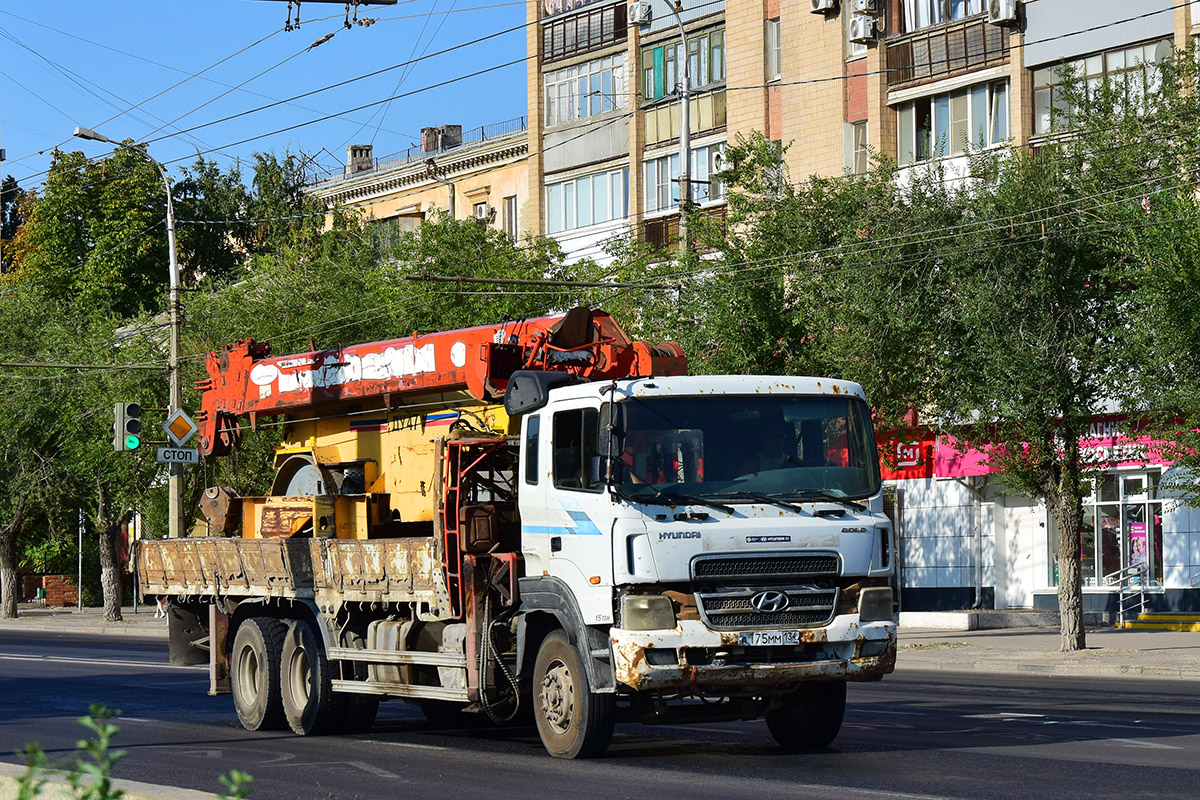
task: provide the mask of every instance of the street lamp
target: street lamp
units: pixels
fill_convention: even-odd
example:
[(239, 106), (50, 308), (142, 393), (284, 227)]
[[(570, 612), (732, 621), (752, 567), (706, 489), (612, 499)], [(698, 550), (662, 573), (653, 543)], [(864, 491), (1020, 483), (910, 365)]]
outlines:
[[(115, 141), (94, 130), (76, 126), (73, 135), (78, 138), (106, 143), (140, 154), (158, 170), (165, 187), (167, 205), (166, 226), (168, 239), (170, 292), (169, 299), (170, 335), (169, 356), (169, 403), (168, 416), (181, 407), (180, 340), (181, 321), (180, 308), (180, 284), (175, 235), (175, 221), (170, 181), (164, 165), (153, 158), (144, 150), (119, 141)], [(178, 538), (182, 536), (183, 511), (182, 506), (182, 464), (170, 463), (169, 468), (169, 538)]]

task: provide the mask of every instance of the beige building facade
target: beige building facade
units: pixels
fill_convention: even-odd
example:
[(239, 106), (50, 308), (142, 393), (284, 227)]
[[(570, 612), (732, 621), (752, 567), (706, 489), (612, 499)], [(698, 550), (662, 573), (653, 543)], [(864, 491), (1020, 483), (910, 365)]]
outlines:
[(531, 197), (527, 121), (524, 117), (465, 131), (457, 124), (423, 128), (421, 145), (383, 158), (375, 158), (370, 145), (352, 145), (347, 148), (347, 164), (343, 172), (312, 183), (308, 190), (330, 208), (361, 212), (364, 222), (385, 241), (389, 236), (417, 228), (422, 220), (434, 213), (447, 213), (459, 219), (469, 217), (504, 231), (516, 241), (535, 229), (536, 217), (529, 207)]

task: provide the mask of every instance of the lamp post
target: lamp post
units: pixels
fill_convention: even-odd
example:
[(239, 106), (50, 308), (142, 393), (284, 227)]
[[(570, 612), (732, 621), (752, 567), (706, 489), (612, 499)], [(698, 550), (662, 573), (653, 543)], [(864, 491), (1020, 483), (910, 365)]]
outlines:
[[(181, 323), (180, 306), (180, 283), (175, 234), (175, 221), (170, 181), (164, 166), (143, 150), (120, 141), (115, 141), (91, 129), (76, 127), (73, 135), (78, 138), (106, 143), (139, 154), (156, 167), (163, 181), (166, 192), (166, 224), (169, 254), (169, 308), (170, 330), (169, 359), (169, 415), (181, 407), (180, 340)], [(182, 465), (172, 462), (169, 466), (168, 488), (169, 492), (169, 538), (178, 538), (182, 536), (183, 519), (182, 498)]]
[(681, 17), (683, 9), (681, 0), (676, 0), (673, 11), (680, 33), (682, 65), (680, 93), (681, 97), (680, 119), (681, 123), (679, 139), (680, 149), (680, 166), (679, 181), (680, 211), (679, 224), (681, 257), (688, 253), (690, 243), (687, 216), (691, 203), (690, 148), (690, 59), (688, 51), (686, 34)]

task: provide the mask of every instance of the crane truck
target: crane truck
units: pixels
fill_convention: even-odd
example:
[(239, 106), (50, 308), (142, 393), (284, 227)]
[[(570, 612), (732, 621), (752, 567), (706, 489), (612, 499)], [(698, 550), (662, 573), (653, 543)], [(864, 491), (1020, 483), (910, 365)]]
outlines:
[(382, 700), (402, 698), (437, 723), (475, 713), (497, 723), (533, 721), (549, 754), (566, 758), (599, 756), (607, 749), (617, 721), (668, 723), (764, 718), (775, 740), (790, 751), (823, 748), (836, 737), (843, 719), (847, 682), (876, 680), (893, 670), (897, 645), (893, 611), (894, 542), (882, 505), (880, 471), (869, 410), (861, 386), (837, 379), (690, 374), (680, 346), (632, 341), (609, 314), (578, 307), (559, 315), (284, 356), (271, 356), (270, 345), (247, 338), (208, 355), (198, 422), (203, 454), (228, 455), (249, 430), (276, 424), (283, 430), (269, 494), (243, 497), (227, 486), (206, 488), (200, 504), (208, 529), (184, 538), (143, 541), (136, 553), (139, 591), (168, 598), (171, 663), (209, 665), (210, 694), (230, 693), (241, 725), (251, 730), (288, 728), (301, 735), (368, 729)]

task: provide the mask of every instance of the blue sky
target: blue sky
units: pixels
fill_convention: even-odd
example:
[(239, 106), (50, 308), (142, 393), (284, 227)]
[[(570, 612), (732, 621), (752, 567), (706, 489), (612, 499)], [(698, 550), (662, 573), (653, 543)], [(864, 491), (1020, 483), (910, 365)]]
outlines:
[[(344, 28), (345, 5), (303, 2), (300, 30), (285, 31), (289, 3), (266, 0), (4, 0), (0, 8), (0, 145), (7, 153), (0, 170), (30, 188), (41, 181), (54, 147), (101, 156), (110, 146), (70, 138), (76, 124), (95, 129), (112, 138), (149, 142), (149, 153), (175, 170), (194, 161), (198, 150), (223, 164), (259, 151), (301, 151), (327, 170), (341, 168), (347, 144), (373, 143), (378, 157), (418, 144), (421, 127), (460, 123), (465, 130), (526, 114), (525, 63), (490, 69), (525, 57), (525, 2), (477, 0), (399, 0), (395, 6), (361, 6), (357, 16), (375, 19), (374, 25)], [(419, 62), (254, 113), (260, 107), (422, 57)], [(468, 47), (465, 42), (512, 28), (521, 28)], [(433, 84), (483, 70), (484, 74), (430, 89)], [(356, 111), (351, 110), (404, 92), (412, 95)], [(313, 49), (309, 46), (329, 34), (334, 36)]]

